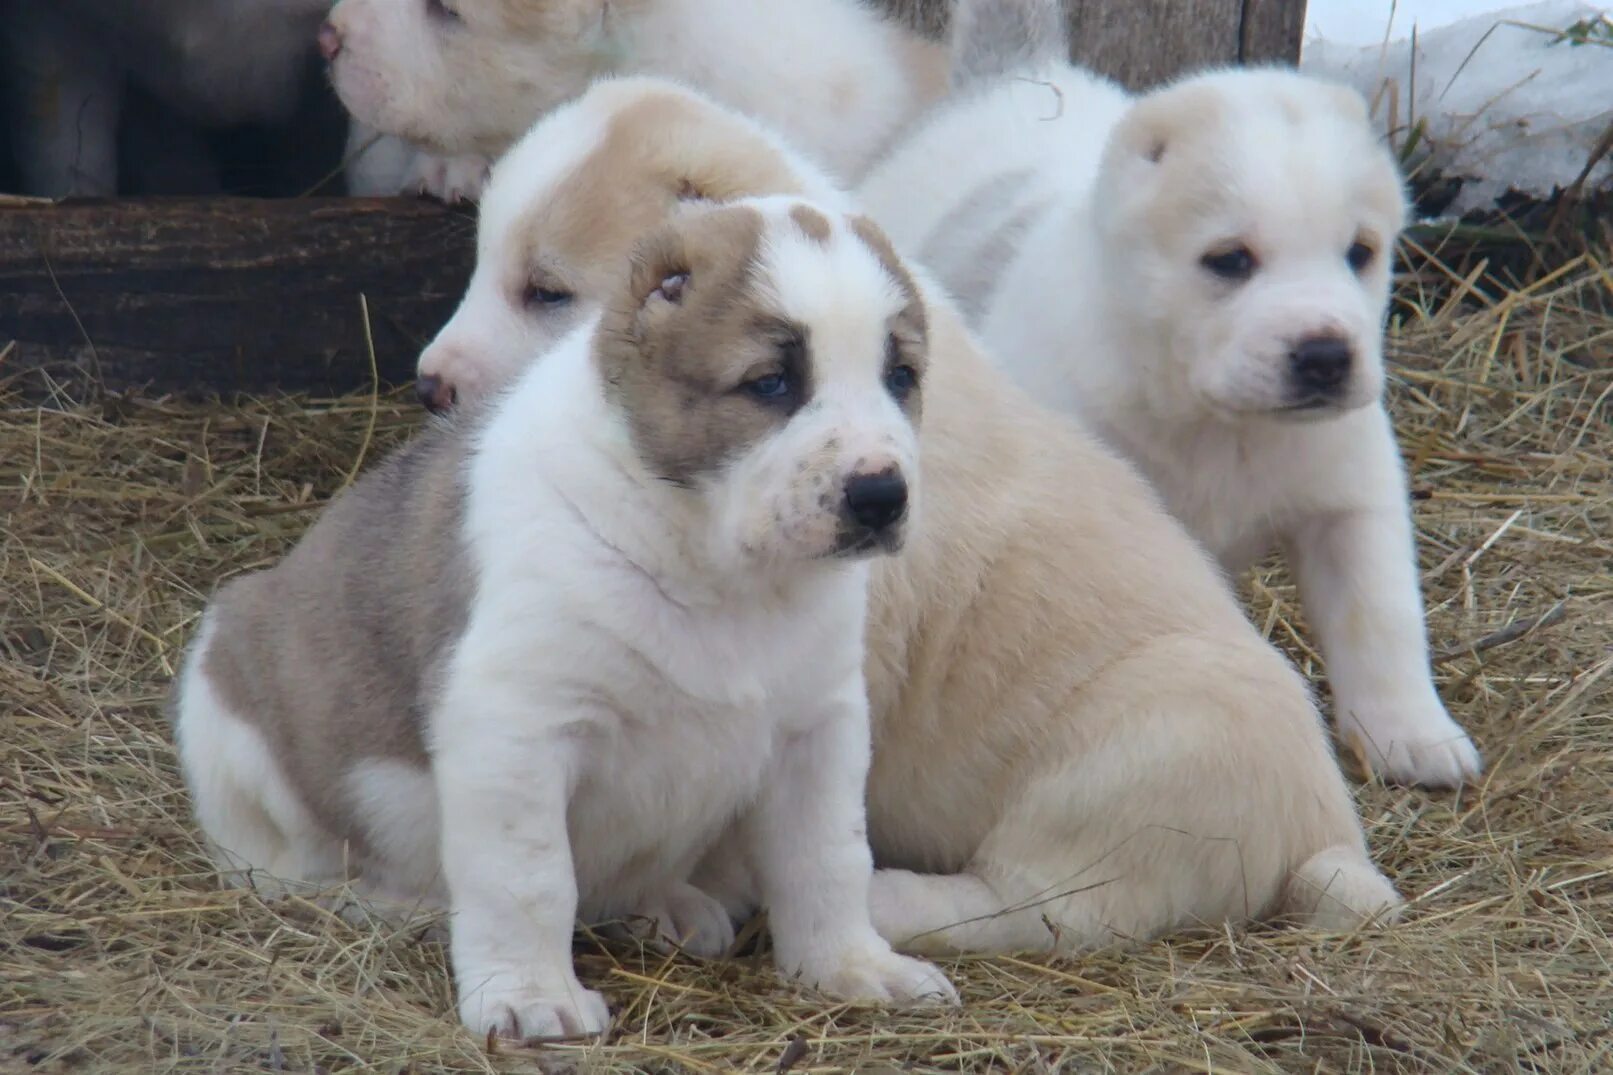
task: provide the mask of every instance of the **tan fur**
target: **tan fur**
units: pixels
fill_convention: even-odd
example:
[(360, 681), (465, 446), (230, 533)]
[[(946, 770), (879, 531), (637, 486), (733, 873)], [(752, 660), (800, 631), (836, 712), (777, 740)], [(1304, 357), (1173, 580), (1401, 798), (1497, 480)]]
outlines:
[[(875, 756), (869, 791), (870, 839), (883, 872), (876, 878), (875, 917), (882, 931), (920, 948), (1078, 947), (1155, 934), (1195, 921), (1241, 920), (1289, 909), (1322, 925), (1358, 920), (1396, 901), (1391, 888), (1367, 861), (1360, 826), (1303, 680), (1253, 630), (1208, 555), (1166, 514), (1140, 477), (1090, 437), (1016, 391), (980, 352), (953, 309), (930, 290), (925, 301), (930, 354), (921, 442), (926, 485), (924, 512), (903, 556), (876, 566), (867, 671), (875, 718)], [(521, 224), (535, 249), (578, 240), (568, 223), (606, 201), (618, 216), (570, 255), (577, 273), (615, 261), (619, 233), (650, 227), (673, 207), (683, 181), (754, 194), (797, 191), (808, 180), (785, 175), (773, 149), (712, 105), (637, 88), (622, 98), (618, 125), (655, 113), (689, 136), (680, 155), (647, 129), (644, 139), (611, 138)], [(956, 929), (958, 903), (935, 899), (948, 888), (963, 890), (978, 919)], [(1346, 865), (1337, 900), (1322, 894), (1340, 863)]]
[(791, 218), (802, 233), (820, 244), (827, 242), (831, 233), (828, 220), (822, 213), (811, 207), (802, 205), (793, 208), (790, 213)]
[(529, 282), (579, 293), (596, 293), (608, 286), (621, 265), (595, 256), (600, 249), (625, 250), (642, 232), (647, 208), (660, 220), (680, 202), (695, 199), (726, 201), (756, 189), (791, 194), (798, 187), (781, 158), (755, 154), (724, 154), (706, 152), (716, 141), (681, 97), (666, 95), (641, 99), (613, 116), (598, 150), (578, 169), (569, 185), (577, 197), (531, 207), (513, 226), (527, 240), (520, 268), (526, 276), (511, 283), (517, 288)]

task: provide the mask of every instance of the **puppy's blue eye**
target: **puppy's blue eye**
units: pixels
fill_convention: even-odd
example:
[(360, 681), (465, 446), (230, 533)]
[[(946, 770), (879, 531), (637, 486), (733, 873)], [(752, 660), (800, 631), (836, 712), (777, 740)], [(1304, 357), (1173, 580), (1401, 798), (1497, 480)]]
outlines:
[(425, 5), (428, 16), (434, 19), (450, 22), (457, 22), (460, 18), (459, 13), (448, 5), (444, 0), (425, 0)]
[(918, 386), (918, 373), (912, 366), (903, 364), (894, 366), (887, 370), (884, 380), (888, 392), (899, 402), (905, 401)]
[(1363, 272), (1373, 261), (1376, 252), (1371, 246), (1364, 242), (1357, 241), (1351, 245), (1347, 252), (1347, 261), (1352, 271), (1358, 273)]
[(762, 400), (775, 400), (789, 396), (791, 389), (789, 381), (783, 374), (775, 373), (765, 375), (747, 382), (743, 387), (752, 395)]
[(1238, 246), (1226, 250), (1207, 253), (1201, 259), (1201, 263), (1209, 272), (1225, 280), (1239, 282), (1246, 280), (1252, 276), (1257, 266), (1257, 262), (1253, 253), (1246, 246)]

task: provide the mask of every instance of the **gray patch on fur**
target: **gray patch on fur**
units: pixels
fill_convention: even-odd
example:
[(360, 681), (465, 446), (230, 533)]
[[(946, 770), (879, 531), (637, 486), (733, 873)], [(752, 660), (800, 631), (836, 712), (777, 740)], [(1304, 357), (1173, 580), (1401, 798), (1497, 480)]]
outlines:
[(954, 13), (950, 38), (952, 61), (951, 86), (956, 90), (1017, 72), (1042, 69), (1067, 59), (1069, 50), (1065, 32), (1063, 11), (1059, 0), (960, 0)]
[(921, 248), (921, 262), (936, 267), (937, 276), (967, 320), (976, 324), (989, 307), (999, 281), (1034, 219), (1046, 205), (1043, 200), (1025, 198), (1033, 177), (1028, 169), (998, 175), (970, 191), (938, 224)]

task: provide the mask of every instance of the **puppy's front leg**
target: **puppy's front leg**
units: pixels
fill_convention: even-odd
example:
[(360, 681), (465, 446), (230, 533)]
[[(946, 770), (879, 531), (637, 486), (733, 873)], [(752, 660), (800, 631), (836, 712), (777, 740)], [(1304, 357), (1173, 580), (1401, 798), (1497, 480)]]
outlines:
[(559, 1037), (602, 1032), (610, 1016), (600, 994), (583, 988), (575, 975), (570, 948), (579, 897), (567, 829), (567, 808), (577, 769), (578, 746), (561, 721), (550, 719), (535, 727), (531, 702), (514, 695), (499, 701), (478, 691), (472, 712), (446, 729), (438, 723), (434, 761), (442, 817), (442, 864), (450, 895), (451, 954), (461, 1018), (471, 1031), (515, 1037)]
[(870, 751), (867, 703), (861, 679), (823, 702), (829, 711), (822, 720), (781, 747), (779, 768), (745, 828), (769, 919), (779, 971), (840, 998), (873, 1002), (958, 1003), (957, 993), (933, 965), (896, 954), (873, 928), (868, 905), (873, 860), (867, 843), (864, 794)]
[[(1360, 750), (1374, 771), (1390, 780), (1434, 786), (1454, 786), (1482, 771), (1479, 754), (1461, 727), (1447, 714), (1430, 677), (1424, 611), (1417, 573), (1409, 514), (1402, 501), (1382, 507), (1347, 510), (1306, 520), (1285, 538), (1285, 548), (1309, 619), (1320, 643), (1334, 696), (1334, 714), (1345, 737)], [(1405, 488), (1396, 468), (1387, 477), (1402, 493)]]

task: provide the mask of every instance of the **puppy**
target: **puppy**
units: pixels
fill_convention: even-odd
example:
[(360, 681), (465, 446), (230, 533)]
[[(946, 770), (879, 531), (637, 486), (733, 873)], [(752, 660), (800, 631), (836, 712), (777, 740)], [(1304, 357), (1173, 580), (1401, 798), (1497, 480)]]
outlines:
[[(1430, 676), (1405, 477), (1383, 398), (1382, 328), (1388, 302), (1392, 249), (1405, 212), (1396, 163), (1370, 130), (1363, 100), (1354, 91), (1276, 69), (1210, 72), (1132, 100), (1117, 88), (1065, 63), (1054, 22), (1015, 67), (994, 78), (960, 61), (961, 78), (976, 81), (891, 154), (861, 188), (862, 200), (896, 240), (946, 280), (1006, 369), (1038, 398), (1081, 419), (1143, 470), (1176, 516), (1236, 575), (1278, 545), (1284, 550), (1328, 667), (1339, 729), (1367, 766), (1386, 780), (1453, 786), (1480, 773), (1480, 755), (1443, 707)], [(988, 66), (1013, 50), (976, 43), (958, 48)]]
[(365, 894), (447, 902), (460, 1015), (469, 1029), (519, 1037), (601, 1032), (608, 1018), (604, 999), (577, 982), (570, 957), (573, 923), (646, 913), (701, 952), (718, 953), (734, 939), (720, 907), (685, 882), (698, 857), (737, 815), (739, 853), (759, 878), (781, 972), (844, 999), (956, 1002), (956, 993), (934, 966), (896, 955), (869, 922), (870, 861), (862, 796), (869, 759), (868, 705), (862, 667), (869, 557), (899, 550), (917, 507), (915, 436), (927, 356), (925, 312), (913, 283), (872, 225), (778, 198), (712, 209), (651, 234), (605, 296), (604, 308), (480, 415), (420, 438), (341, 496), (281, 566), (225, 585), (207, 613), (177, 689), (177, 736), (198, 819), (224, 868), (320, 885), (352, 878)]
[[(1161, 508), (1143, 480), (1093, 438), (1031, 401), (990, 364), (945, 298), (915, 270), (931, 341), (920, 443), (926, 501), (901, 557), (875, 563), (867, 664), (874, 721), (874, 758), (868, 790), (869, 833), (878, 866), (872, 890), (875, 923), (886, 937), (919, 950), (1078, 949), (1181, 927), (1285, 914), (1319, 926), (1350, 926), (1397, 903), (1393, 890), (1367, 859), (1359, 823), (1302, 679), (1249, 625), (1208, 555)], [(832, 182), (752, 122), (686, 90), (651, 79), (608, 80), (542, 121), (495, 166), (481, 209), (478, 268), (459, 312), (427, 352), (424, 368), (464, 388), (462, 405), (475, 406), (549, 349), (611, 294), (632, 232), (745, 194), (782, 193), (842, 206)], [(732, 911), (744, 911), (752, 885), (720, 848), (698, 879)]]
[(0, 0), (1, 45), (0, 77), (7, 77), (13, 109), (11, 132), (24, 192), (44, 196), (106, 196), (118, 193), (117, 131), (126, 80), (131, 80), (186, 117), (204, 126), (283, 121), (293, 114), (314, 49), (314, 36), (330, 0), (71, 0)]
[(945, 89), (945, 50), (903, 30), (856, 0), (814, 0), (761, 4), (748, 0), (478, 0), (340, 0), (320, 34), (334, 87), (356, 119), (379, 130), (401, 136), (436, 154), (496, 158), (543, 113), (581, 93), (593, 79), (612, 73), (657, 74), (688, 82), (780, 129), (840, 176), (857, 177), (911, 116)]

